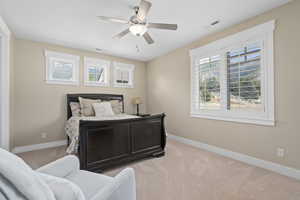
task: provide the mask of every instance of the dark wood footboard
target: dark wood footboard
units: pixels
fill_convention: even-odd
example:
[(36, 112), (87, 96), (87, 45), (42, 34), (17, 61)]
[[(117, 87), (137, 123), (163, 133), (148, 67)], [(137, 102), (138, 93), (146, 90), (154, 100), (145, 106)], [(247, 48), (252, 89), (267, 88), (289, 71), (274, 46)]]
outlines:
[(166, 143), (166, 134), (164, 124), (165, 113), (156, 115), (134, 119), (99, 121), (80, 121), (80, 128), (79, 151), (80, 165), (81, 169), (92, 171), (100, 171), (133, 161), (150, 157), (155, 157), (164, 155), (164, 151)]

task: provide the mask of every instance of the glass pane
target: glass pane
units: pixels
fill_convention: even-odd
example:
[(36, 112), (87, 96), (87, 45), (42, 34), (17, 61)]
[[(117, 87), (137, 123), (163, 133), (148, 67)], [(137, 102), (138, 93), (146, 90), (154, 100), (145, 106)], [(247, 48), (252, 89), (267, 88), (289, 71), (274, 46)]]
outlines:
[(94, 74), (90, 73), (89, 76), (89, 81), (93, 81), (92, 82), (96, 81), (96, 74)]
[(104, 78), (104, 69), (103, 67), (95, 66), (89, 66), (88, 69), (88, 80), (92, 82), (95, 82), (104, 83), (105, 79)]
[(227, 53), (228, 73), (228, 90), (229, 96), (228, 109), (233, 110), (246, 110), (263, 111), (263, 107), (261, 95), (261, 61), (260, 57), (261, 53), (261, 49), (260, 45), (254, 44), (237, 50), (232, 51)]
[(116, 81), (117, 83), (126, 84), (124, 85), (129, 84), (130, 80), (130, 71), (122, 69), (118, 69), (117, 72)]
[(129, 71), (125, 70), (126, 71), (122, 71), (122, 82), (126, 84), (129, 83)]
[(68, 81), (73, 79), (73, 65), (72, 63), (68, 63), (60, 61), (55, 61), (53, 62), (52, 75), (52, 79), (55, 80), (59, 80)]
[(216, 55), (218, 56), (207, 57), (209, 58), (200, 59), (198, 67), (199, 67), (199, 90), (200, 94), (199, 98), (200, 104), (200, 108), (205, 109), (219, 109), (221, 104), (220, 103), (220, 67), (221, 61), (220, 56)]

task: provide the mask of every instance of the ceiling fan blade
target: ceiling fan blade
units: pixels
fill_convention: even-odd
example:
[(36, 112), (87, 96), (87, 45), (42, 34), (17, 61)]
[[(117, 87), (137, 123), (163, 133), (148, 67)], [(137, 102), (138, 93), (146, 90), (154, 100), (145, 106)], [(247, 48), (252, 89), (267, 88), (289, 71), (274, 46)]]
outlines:
[(177, 30), (178, 26), (177, 24), (171, 24), (155, 23), (149, 23), (147, 27), (150, 28), (162, 29), (169, 30)]
[(146, 32), (146, 34), (145, 32), (143, 36), (144, 38), (147, 42), (149, 44), (153, 44), (154, 42), (154, 41), (150, 35), (148, 35), (150, 34)]
[(137, 17), (140, 21), (144, 21), (152, 5), (151, 2), (145, 0), (141, 0), (139, 7), (138, 14), (137, 12)]
[(118, 18), (110, 17), (102, 16), (98, 16), (99, 19), (104, 21), (111, 22), (120, 23), (124, 24), (128, 24), (130, 22), (127, 20)]
[(120, 39), (130, 32), (129, 29), (127, 29), (118, 34), (113, 37), (114, 38)]

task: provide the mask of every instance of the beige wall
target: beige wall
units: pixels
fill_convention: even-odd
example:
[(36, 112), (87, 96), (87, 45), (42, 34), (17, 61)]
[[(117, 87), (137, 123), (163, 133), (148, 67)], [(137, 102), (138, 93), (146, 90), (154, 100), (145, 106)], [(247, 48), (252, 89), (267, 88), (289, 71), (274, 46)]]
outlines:
[[(35, 144), (65, 139), (64, 129), (64, 125), (66, 118), (66, 93), (100, 93), (125, 94), (125, 109), (127, 113), (132, 113), (135, 111), (133, 105), (131, 105), (131, 99), (136, 96), (140, 96), (146, 101), (146, 68), (145, 63), (136, 61), (98, 54), (93, 52), (83, 51), (42, 43), (16, 39), (14, 42), (14, 62), (12, 90), (13, 96), (12, 101), (13, 105), (12, 134), (12, 138), (13, 146), (19, 146)], [(82, 85), (83, 65), (83, 56), (87, 56), (106, 59), (113, 61), (118, 61), (126, 63), (131, 63), (135, 65), (135, 87), (132, 89), (106, 88), (96, 87), (86, 87)], [(81, 73), (81, 86), (54, 85), (45, 83), (45, 64), (44, 49), (73, 54), (81, 56), (81, 63), (80, 67)], [(47, 133), (49, 138), (43, 139), (41, 138), (41, 133)], [(146, 102), (142, 105), (141, 110), (144, 111)]]
[[(299, 101), (300, 97), (300, 86), (299, 82), (300, 66), (299, 62), (300, 50), (300, 27), (298, 22), (300, 18), (300, 2), (298, 0), (288, 4), (218, 33), (213, 34), (151, 61), (147, 65), (148, 88), (148, 112), (166, 112), (167, 116), (167, 131), (172, 134), (199, 141), (266, 160), (275, 162), (300, 169), (300, 119), (299, 115), (300, 111)], [(258, 24), (263, 23), (273, 19), (277, 19), (277, 27), (275, 33), (275, 69), (276, 119), (277, 123), (275, 127), (270, 127), (195, 118), (189, 117), (190, 109), (190, 65), (189, 50), (195, 48)], [(276, 157), (276, 147), (286, 147), (287, 153), (283, 159)]]

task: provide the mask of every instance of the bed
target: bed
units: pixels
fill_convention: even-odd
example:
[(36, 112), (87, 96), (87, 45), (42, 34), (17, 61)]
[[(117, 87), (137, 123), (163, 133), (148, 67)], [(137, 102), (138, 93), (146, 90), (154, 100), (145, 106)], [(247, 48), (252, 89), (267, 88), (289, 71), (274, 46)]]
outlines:
[[(142, 159), (162, 156), (165, 154), (166, 136), (164, 124), (165, 113), (146, 116), (148, 117), (139, 117), (128, 119), (117, 119), (95, 120), (85, 119), (79, 120), (79, 126), (78, 149), (77, 153), (80, 160), (80, 169), (96, 172), (100, 172), (123, 164)], [(123, 95), (109, 94), (67, 94), (67, 115), (69, 121), (72, 116), (70, 105), (71, 102), (79, 102), (79, 97), (91, 99), (99, 99), (103, 101), (118, 100), (122, 105), (122, 110), (124, 113), (124, 99)]]

